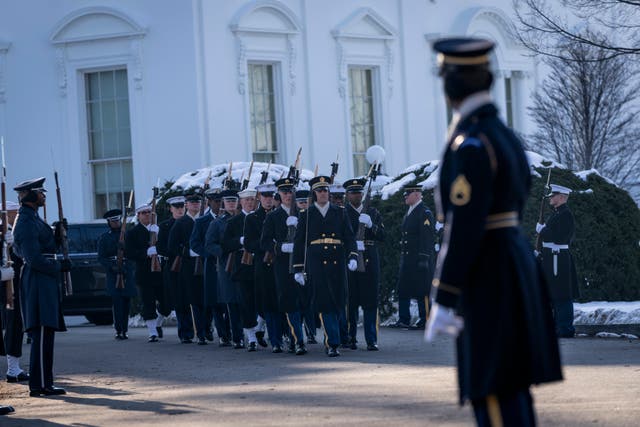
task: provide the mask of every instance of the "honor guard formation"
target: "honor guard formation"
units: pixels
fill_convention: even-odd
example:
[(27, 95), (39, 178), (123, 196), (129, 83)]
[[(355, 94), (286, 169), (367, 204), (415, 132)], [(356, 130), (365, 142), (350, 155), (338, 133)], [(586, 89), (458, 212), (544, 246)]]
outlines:
[[(236, 182), (229, 173), (220, 186), (210, 188), (210, 176), (202, 187), (167, 199), (169, 219), (156, 223), (157, 188), (150, 203), (132, 207), (133, 192), (127, 208), (104, 212), (107, 228), (97, 242), (99, 261), (106, 271), (106, 290), (112, 299), (115, 340), (127, 341), (131, 300), (138, 295), (151, 346), (167, 339), (162, 324), (173, 309), (177, 319), (177, 338), (181, 344), (212, 344), (216, 331), (219, 346), (254, 352), (270, 346), (270, 352), (306, 355), (319, 340), (316, 332), (321, 327), (324, 353), (330, 357), (339, 357), (342, 349), (378, 351), (378, 299), (382, 261), (379, 247), (386, 237), (383, 217), (371, 204), (372, 183), (380, 172), (384, 154), (374, 150), (368, 175), (336, 183), (337, 161), (331, 165), (331, 175), (315, 175), (307, 184), (300, 181), (300, 150), (293, 166), (274, 183), (268, 181), (268, 169), (262, 172), (259, 184), (252, 189), (249, 178)], [(394, 327), (424, 330), (427, 341), (443, 332), (457, 337), (460, 402), (471, 401), (478, 425), (535, 425), (535, 415), (529, 386), (562, 379), (556, 334), (573, 337), (572, 302), (575, 291), (575, 270), (569, 248), (574, 232), (573, 217), (566, 203), (571, 189), (554, 184), (548, 197), (554, 211), (545, 223), (542, 215), (536, 229), (541, 241), (537, 259), (521, 228), (522, 212), (532, 182), (521, 141), (501, 121), (488, 93), (493, 80), (488, 64), (493, 43), (479, 39), (441, 39), (434, 44), (448, 102), (454, 112), (439, 172), (439, 184), (435, 194), (437, 216), (422, 201), (422, 186), (411, 184), (402, 188), (407, 211), (401, 220), (400, 257), (397, 279), (399, 318)], [(0, 348), (8, 358), (7, 382), (28, 381), (31, 397), (64, 394), (66, 390), (53, 386), (54, 332), (66, 330), (61, 310), (61, 289), (72, 292), (64, 215), (56, 173), (59, 220), (50, 226), (38, 215), (46, 200), (45, 178), (26, 181), (15, 187), (20, 205), (6, 201), (3, 181), (2, 233), (3, 253), (2, 278), (6, 329)], [(28, 374), (20, 368), (21, 346), (25, 331), (32, 341)], [(410, 300), (418, 302), (419, 320), (411, 325)], [(363, 310), (363, 336), (358, 337), (359, 310)], [(135, 214), (135, 226), (126, 228), (126, 216)], [(0, 414), (12, 412), (12, 407), (0, 407)]]

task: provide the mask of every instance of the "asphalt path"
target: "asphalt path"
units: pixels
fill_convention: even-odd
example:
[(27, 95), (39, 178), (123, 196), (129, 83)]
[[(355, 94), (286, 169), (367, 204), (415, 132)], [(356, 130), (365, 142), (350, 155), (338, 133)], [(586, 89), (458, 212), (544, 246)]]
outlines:
[[(204, 346), (178, 343), (175, 327), (165, 329), (165, 339), (158, 343), (147, 343), (145, 328), (131, 329), (128, 341), (114, 341), (112, 327), (97, 327), (76, 322), (67, 332), (56, 334), (56, 355), (54, 365), (57, 385), (67, 388), (68, 395), (48, 398), (28, 398), (28, 385), (0, 383), (0, 403), (15, 406), (16, 413), (0, 418), (0, 426), (134, 426), (293, 425), (318, 426), (334, 425), (401, 426), (471, 426), (473, 422), (470, 406), (458, 407), (453, 341), (447, 337), (430, 344), (423, 343), (422, 332), (380, 328), (380, 352), (367, 352), (362, 344), (359, 350), (342, 350), (339, 358), (326, 358), (320, 344), (310, 345), (308, 355), (276, 354), (261, 348), (255, 353), (218, 347), (217, 342)], [(640, 340), (577, 338), (561, 341), (565, 381), (533, 388), (540, 426), (636, 426), (640, 424)], [(22, 365), (27, 367), (29, 346), (25, 344)], [(0, 372), (6, 372), (6, 360), (2, 358)]]

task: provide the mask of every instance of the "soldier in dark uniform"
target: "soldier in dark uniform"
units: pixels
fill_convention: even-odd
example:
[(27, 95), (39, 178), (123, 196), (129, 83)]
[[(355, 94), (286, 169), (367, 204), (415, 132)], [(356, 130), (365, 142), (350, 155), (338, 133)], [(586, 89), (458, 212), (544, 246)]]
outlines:
[[(22, 355), (22, 347), (24, 335), (24, 325), (21, 307), (22, 299), (20, 296), (20, 274), (23, 263), (22, 259), (15, 254), (11, 247), (13, 243), (12, 225), (14, 222), (20, 205), (11, 201), (6, 201), (8, 229), (5, 241), (8, 247), (8, 252), (14, 273), (13, 282), (13, 294), (12, 309), (8, 308), (8, 304), (6, 290), (0, 286), (0, 304), (2, 304), (2, 311), (5, 330), (4, 337), (0, 336), (0, 341), (4, 340), (4, 344), (0, 344), (0, 355), (6, 355), (7, 359), (7, 382), (15, 383), (29, 380), (29, 375), (20, 368), (20, 359)], [(2, 282), (2, 286), (6, 286), (6, 282)]]
[[(182, 217), (185, 211), (185, 201), (184, 196), (175, 196), (170, 198), (166, 201), (169, 206), (171, 216), (159, 224), (158, 238), (156, 244), (156, 249), (161, 262), (165, 300), (168, 304), (167, 310), (175, 309), (173, 292), (175, 288), (174, 284), (177, 279), (177, 273), (171, 270), (176, 258), (169, 253), (168, 244), (168, 239), (170, 231), (176, 220)], [(158, 319), (158, 324), (156, 328), (158, 334), (158, 338), (163, 338), (162, 319)], [(180, 332), (178, 331), (180, 340)]]
[[(4, 294), (6, 291), (4, 287), (6, 281), (12, 281), (15, 276), (14, 271), (12, 267), (0, 267), (0, 289)], [(0, 415), (6, 415), (15, 411), (15, 410), (12, 406), (8, 406), (0, 405)], [(3, 351), (5, 347), (5, 343), (2, 334), (0, 334), (0, 351)], [(3, 329), (2, 316), (0, 316), (0, 331)]]
[(426, 321), (428, 309), (428, 298), (435, 262), (435, 234), (433, 213), (422, 203), (422, 186), (408, 185), (404, 187), (405, 204), (409, 206), (408, 211), (404, 218), (402, 226), (400, 267), (397, 285), (399, 305), (399, 319), (395, 326), (403, 328), (410, 328), (410, 300), (416, 298), (420, 317), (414, 328), (423, 329)]
[(175, 222), (169, 234), (168, 246), (171, 256), (181, 256), (181, 267), (177, 277), (176, 288), (175, 310), (178, 322), (179, 335), (181, 342), (186, 344), (192, 342), (194, 334), (193, 325), (195, 323), (198, 345), (206, 345), (206, 333), (207, 329), (204, 305), (204, 289), (203, 277), (194, 274), (196, 253), (190, 248), (189, 244), (195, 221), (200, 211), (201, 198), (199, 194), (191, 193), (185, 196), (186, 206), (186, 214)]
[[(267, 253), (261, 248), (260, 243), (264, 222), (267, 215), (273, 209), (273, 197), (276, 187), (272, 184), (263, 184), (256, 188), (259, 198), (259, 207), (246, 218), (244, 234), (244, 246), (252, 255), (254, 270), (255, 298), (255, 309), (259, 316), (258, 325), (263, 318), (266, 323), (270, 341), (273, 349), (277, 345), (282, 345), (278, 339), (282, 337), (282, 327), (281, 316), (279, 312), (273, 265), (273, 253)], [(261, 346), (266, 346), (263, 333), (261, 334), (257, 330), (256, 335), (258, 342)]]
[(217, 278), (216, 257), (212, 254), (206, 251), (205, 244), (206, 233), (209, 226), (219, 215), (222, 200), (219, 188), (211, 188), (205, 191), (205, 196), (209, 206), (209, 210), (202, 216), (196, 219), (190, 240), (190, 245), (192, 250), (204, 259), (204, 300), (207, 322), (207, 330), (206, 337), (208, 341), (213, 341), (213, 334), (211, 328), (212, 321), (214, 322), (220, 342), (220, 346), (231, 346), (229, 319), (226, 304), (217, 303)]
[[(103, 216), (107, 221), (109, 230), (102, 234), (98, 240), (97, 246), (98, 260), (106, 272), (106, 292), (111, 296), (114, 325), (117, 340), (128, 340), (128, 323), (131, 298), (137, 295), (134, 278), (135, 267), (133, 261), (129, 262), (124, 253), (121, 265), (119, 265), (117, 260), (120, 243), (121, 221), (122, 210), (118, 209), (113, 209), (106, 212)], [(126, 250), (123, 243), (122, 251)]]
[(231, 281), (240, 291), (240, 305), (242, 324), (247, 341), (247, 351), (252, 352), (257, 350), (257, 342), (256, 331), (258, 326), (255, 299), (254, 265), (242, 260), (250, 256), (244, 245), (246, 220), (249, 214), (255, 209), (256, 199), (256, 190), (246, 189), (238, 193), (241, 209), (239, 213), (230, 218), (224, 231), (221, 243), (223, 253), (227, 253), (229, 257), (233, 257), (229, 269)]
[(458, 337), (458, 374), (461, 403), (471, 400), (478, 425), (535, 426), (535, 415), (529, 389), (530, 385), (558, 380), (562, 378), (557, 340), (554, 331), (546, 285), (527, 238), (519, 225), (531, 183), (530, 170), (524, 150), (516, 135), (499, 118), (489, 93), (493, 77), (489, 69), (489, 55), (494, 43), (485, 40), (461, 38), (436, 40), (434, 48), (437, 52), (447, 100), (455, 112), (450, 129), (448, 144), (439, 167), (439, 186), (436, 191), (438, 221), (445, 221), (444, 239), (438, 259), (433, 285), (434, 304), (430, 314), (425, 337), (430, 341), (437, 333), (446, 332)]
[(345, 203), (345, 188), (340, 184), (330, 184), (329, 194), (330, 196), (330, 203), (340, 207), (344, 207)]
[(319, 313), (325, 332), (325, 347), (329, 356), (334, 357), (340, 355), (337, 349), (340, 343), (338, 312), (346, 306), (347, 287), (346, 272), (347, 263), (350, 271), (355, 271), (357, 267), (357, 249), (353, 231), (344, 209), (329, 203), (329, 176), (316, 176), (310, 182), (314, 203), (307, 211), (301, 213), (295, 236), (294, 251), (294, 279), (302, 286), (311, 286), (313, 298), (312, 304)]
[(348, 305), (349, 343), (351, 349), (357, 349), (357, 325), (359, 314), (359, 306), (363, 308), (363, 324), (365, 339), (368, 351), (378, 351), (377, 343), (378, 321), (377, 313), (380, 272), (380, 260), (377, 243), (384, 240), (384, 226), (381, 215), (373, 206), (364, 211), (362, 202), (364, 189), (367, 180), (362, 178), (354, 178), (343, 183), (347, 196), (346, 211), (357, 240), (360, 227), (364, 229), (363, 239), (355, 241), (362, 256), (364, 271), (357, 270), (348, 273)]
[[(302, 306), (302, 295), (298, 286), (289, 270), (290, 266), (290, 256), (293, 252), (294, 246), (293, 241), (289, 241), (290, 229), (295, 229), (298, 223), (298, 218), (294, 215), (293, 202), (293, 190), (295, 182), (292, 178), (282, 178), (275, 183), (281, 200), (281, 205), (266, 216), (261, 237), (261, 246), (263, 250), (275, 254), (273, 263), (278, 300), (279, 311), (286, 313), (286, 319), (292, 339), (289, 351), (301, 356), (307, 352), (303, 337), (301, 310)], [(280, 336), (273, 338), (279, 342), (273, 346), (273, 352), (278, 353), (282, 352)]]
[(231, 268), (233, 264), (229, 264), (229, 259), (230, 253), (223, 250), (223, 237), (229, 221), (237, 214), (237, 207), (238, 203), (237, 190), (228, 188), (221, 192), (224, 212), (217, 218), (210, 223), (205, 236), (205, 252), (216, 257), (217, 263), (217, 299), (218, 303), (226, 305), (229, 318), (231, 337), (234, 349), (240, 349), (245, 348), (242, 329), (241, 306), (240, 308), (241, 297), (240, 290), (233, 282), (227, 267)]
[(574, 218), (567, 204), (568, 197), (571, 192), (569, 188), (552, 183), (551, 192), (548, 196), (550, 204), (553, 208), (553, 213), (547, 220), (545, 224), (537, 224), (536, 230), (540, 235), (542, 243), (542, 264), (550, 291), (556, 328), (556, 332), (559, 337), (568, 338), (574, 337), (575, 331), (573, 324), (573, 300), (577, 293), (577, 280), (574, 263), (569, 248), (574, 236), (575, 229)]
[[(26, 332), (31, 332), (32, 341), (30, 357), (29, 387), (31, 397), (66, 394), (64, 389), (53, 386), (53, 368), (54, 336), (56, 331), (66, 331), (60, 303), (61, 299), (60, 289), (61, 273), (70, 272), (72, 265), (69, 259), (59, 259), (56, 255), (58, 247), (55, 236), (50, 226), (38, 216), (38, 208), (45, 205), (46, 198), (44, 186), (45, 177), (33, 180), (24, 182), (14, 188), (18, 193), (21, 206), (14, 231), (14, 249), (16, 254), (24, 260), (21, 283), (21, 289), (23, 300), (23, 312)], [(59, 226), (64, 226), (63, 221)]]
[[(316, 330), (319, 322), (316, 322), (317, 314), (313, 308), (311, 302), (312, 297), (310, 287), (302, 287), (300, 291), (301, 293), (301, 309), (303, 325), (304, 325), (307, 338), (307, 343), (312, 344), (317, 344), (316, 335)], [(298, 213), (308, 209), (310, 192), (307, 190), (297, 190), (295, 194), (296, 196), (296, 205), (298, 209)]]

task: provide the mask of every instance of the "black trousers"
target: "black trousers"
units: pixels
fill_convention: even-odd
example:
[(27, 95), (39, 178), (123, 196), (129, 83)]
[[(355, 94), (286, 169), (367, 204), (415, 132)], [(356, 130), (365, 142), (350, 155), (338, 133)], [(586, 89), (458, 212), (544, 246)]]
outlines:
[(116, 295), (112, 296), (113, 311), (114, 327), (117, 333), (126, 333), (128, 330), (128, 321), (130, 309), (130, 297), (126, 296)]
[(497, 426), (532, 427), (536, 425), (535, 414), (533, 407), (533, 401), (528, 389), (507, 395), (491, 395), (481, 399), (476, 399), (472, 401), (476, 422), (479, 427), (490, 427)]
[(219, 338), (222, 339), (231, 340), (230, 321), (227, 306), (226, 304), (216, 304), (210, 308), (212, 312), (213, 320)]
[(257, 315), (255, 299), (256, 298), (254, 281), (240, 281), (236, 282), (241, 291), (241, 305), (242, 327), (248, 329), (254, 328), (257, 324)]
[(30, 390), (36, 390), (53, 386), (53, 371), (54, 341), (55, 331), (53, 328), (43, 327), (38, 327), (31, 330), (31, 334), (32, 340), (30, 358), (30, 371), (29, 386)]
[(160, 284), (154, 284), (150, 285), (146, 284), (142, 286), (139, 284), (138, 288), (140, 292), (140, 297), (142, 304), (142, 316), (143, 320), (152, 320), (157, 318), (157, 313), (159, 313), (166, 317), (170, 314), (171, 310), (165, 298), (166, 294), (164, 287)]
[(18, 358), (22, 356), (22, 345), (24, 336), (22, 315), (19, 297), (19, 292), (15, 292), (14, 297), (14, 308), (11, 310), (4, 308), (2, 309), (3, 313), (2, 324), (5, 328), (4, 339), (4, 348), (0, 350), (0, 354), (12, 356)]

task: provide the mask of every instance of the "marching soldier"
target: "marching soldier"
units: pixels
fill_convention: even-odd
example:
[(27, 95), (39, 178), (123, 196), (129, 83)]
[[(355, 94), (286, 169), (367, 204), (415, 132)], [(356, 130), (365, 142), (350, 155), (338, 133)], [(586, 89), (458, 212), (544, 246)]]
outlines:
[[(170, 213), (170, 217), (158, 224), (159, 230), (156, 245), (156, 249), (160, 257), (162, 270), (165, 299), (168, 303), (168, 310), (174, 309), (174, 295), (175, 283), (177, 279), (177, 273), (172, 270), (176, 258), (170, 254), (168, 246), (168, 240), (170, 231), (176, 220), (182, 217), (185, 212), (185, 200), (184, 196), (175, 196), (170, 198), (166, 201), (169, 206)], [(163, 338), (163, 334), (162, 323), (159, 319), (156, 329), (158, 338)], [(182, 338), (178, 330), (179, 338), (181, 341)]]
[(422, 187), (409, 185), (404, 187), (405, 204), (409, 206), (408, 211), (404, 218), (402, 226), (400, 267), (398, 281), (399, 319), (395, 326), (403, 328), (410, 328), (410, 302), (412, 298), (417, 300), (420, 317), (414, 328), (423, 329), (426, 322), (428, 307), (428, 298), (435, 261), (435, 222), (431, 212), (422, 201)]
[(524, 150), (516, 135), (501, 122), (489, 93), (493, 78), (490, 71), (489, 56), (494, 44), (481, 38), (439, 39), (433, 46), (437, 52), (447, 100), (455, 112), (450, 128), (451, 132), (439, 169), (439, 184), (436, 193), (438, 219), (445, 223), (444, 238), (433, 283), (434, 302), (425, 336), (430, 341), (439, 331), (458, 336), (458, 374), (461, 404), (470, 399), (478, 425), (535, 426), (535, 414), (528, 386), (562, 379), (557, 340), (554, 333), (546, 287), (529, 242), (519, 226), (531, 183), (530, 170)]
[[(339, 311), (345, 307), (347, 290), (346, 275), (347, 262), (350, 271), (355, 271), (357, 267), (357, 249), (353, 231), (344, 209), (329, 204), (329, 176), (316, 176), (310, 182), (314, 203), (308, 210), (302, 213), (296, 231), (294, 249), (294, 279), (302, 286), (312, 286), (313, 306), (318, 311), (325, 331), (325, 343), (328, 356), (333, 357), (340, 355), (337, 349), (340, 344), (339, 321)], [(308, 281), (304, 274), (308, 274)]]
[(22, 346), (24, 335), (24, 325), (21, 306), (22, 302), (20, 284), (20, 274), (23, 264), (22, 259), (15, 254), (11, 247), (13, 243), (12, 225), (14, 222), (19, 208), (19, 204), (11, 201), (6, 201), (7, 215), (7, 234), (4, 241), (7, 243), (14, 273), (13, 282), (13, 309), (7, 308), (8, 301), (3, 300), (7, 297), (6, 290), (0, 291), (0, 302), (2, 305), (5, 323), (5, 332), (3, 338), (0, 334), (0, 342), (4, 338), (4, 344), (0, 343), (0, 354), (7, 356), (7, 373), (6, 378), (8, 383), (15, 383), (29, 380), (29, 375), (20, 368), (20, 359), (22, 355)]
[(358, 249), (362, 253), (365, 270), (361, 272), (357, 270), (348, 272), (348, 328), (350, 349), (357, 349), (357, 336), (358, 307), (362, 307), (364, 316), (363, 321), (364, 333), (368, 351), (378, 351), (377, 338), (378, 327), (377, 310), (380, 273), (380, 259), (376, 243), (384, 240), (384, 227), (380, 213), (375, 208), (370, 207), (365, 211), (362, 203), (364, 188), (367, 180), (362, 178), (354, 178), (343, 183), (346, 193), (347, 202), (346, 211), (352, 228), (356, 234), (361, 225), (365, 228), (364, 239), (356, 242)]
[[(3, 284), (5, 281), (14, 280), (14, 271), (12, 267), (0, 267), (0, 280)], [(16, 410), (11, 406), (0, 405), (0, 415), (6, 415), (11, 413)], [(2, 334), (0, 334), (0, 350), (4, 350), (5, 346)], [(0, 316), (0, 330), (3, 330), (2, 317)], [(0, 290), (5, 291), (0, 285)], [(26, 381), (28, 378), (23, 379)]]
[(257, 350), (257, 342), (256, 331), (258, 326), (255, 299), (254, 265), (245, 260), (252, 257), (245, 246), (245, 227), (247, 216), (255, 210), (256, 196), (256, 190), (246, 189), (238, 193), (241, 209), (238, 214), (229, 219), (223, 234), (222, 245), (222, 251), (229, 254), (228, 256), (233, 258), (228, 262), (231, 281), (240, 289), (240, 305), (242, 324), (247, 340), (247, 351), (252, 352)]
[[(255, 307), (260, 319), (265, 320), (272, 349), (277, 345), (283, 345), (277, 340), (282, 338), (282, 328), (281, 315), (279, 311), (273, 264), (273, 253), (267, 253), (260, 246), (260, 241), (266, 217), (273, 207), (273, 197), (276, 187), (272, 184), (262, 184), (256, 188), (259, 198), (259, 207), (246, 217), (244, 236), (244, 246), (252, 255), (254, 270), (255, 298)], [(263, 335), (256, 332), (258, 343), (266, 348), (266, 342)]]
[(344, 207), (345, 203), (345, 188), (340, 184), (330, 184), (329, 194), (330, 196), (330, 203), (340, 207)]
[[(107, 222), (109, 229), (100, 236), (97, 244), (98, 260), (106, 272), (106, 289), (112, 300), (112, 311), (116, 333), (115, 340), (128, 340), (128, 323), (131, 298), (137, 294), (134, 282), (134, 265), (123, 257), (121, 265), (118, 264), (118, 250), (125, 250), (125, 242), (120, 242), (122, 210), (118, 209), (113, 209), (106, 212), (103, 217)], [(121, 283), (122, 288), (116, 284)]]
[[(293, 252), (294, 246), (293, 241), (288, 241), (289, 227), (297, 227), (298, 219), (293, 213), (293, 191), (295, 180), (291, 178), (282, 178), (275, 182), (281, 201), (281, 206), (266, 215), (261, 238), (261, 247), (266, 252), (274, 254), (273, 262), (279, 310), (285, 313), (292, 340), (289, 350), (297, 355), (303, 355), (307, 352), (303, 336), (301, 312), (302, 305), (301, 294), (298, 284), (294, 280), (289, 270), (290, 264), (290, 256)], [(278, 336), (273, 338), (278, 343), (273, 345), (273, 353), (282, 353), (282, 338)]]
[(229, 221), (237, 214), (238, 196), (237, 190), (228, 188), (221, 192), (224, 212), (217, 218), (210, 223), (205, 236), (205, 252), (216, 257), (217, 261), (217, 299), (218, 303), (226, 305), (229, 318), (231, 337), (234, 349), (240, 349), (245, 348), (242, 327), (241, 309), (240, 305), (241, 299), (241, 295), (239, 290), (232, 281), (229, 270), (231, 267), (229, 259), (233, 254), (223, 251), (223, 237)]
[(52, 228), (38, 216), (38, 209), (44, 205), (46, 200), (44, 185), (45, 177), (21, 183), (13, 189), (18, 193), (21, 206), (14, 230), (14, 252), (24, 260), (21, 283), (23, 302), (25, 329), (32, 337), (29, 379), (30, 396), (34, 397), (65, 394), (66, 390), (53, 386), (53, 368), (54, 336), (56, 331), (65, 331), (66, 328), (62, 314), (60, 289), (61, 273), (70, 272), (72, 265), (69, 259), (59, 259), (56, 255), (58, 246)]
[[(301, 309), (303, 325), (304, 325), (308, 344), (317, 344), (316, 335), (317, 324), (316, 321), (316, 314), (311, 304), (312, 295), (308, 287), (304, 287), (300, 290), (301, 294)], [(309, 197), (310, 193), (309, 190), (297, 190), (295, 194), (296, 196), (296, 204), (299, 213), (309, 208)]]
[(190, 248), (189, 244), (195, 221), (199, 215), (201, 202), (200, 195), (192, 193), (185, 196), (186, 208), (186, 214), (175, 222), (169, 234), (168, 245), (170, 254), (175, 257), (181, 256), (181, 265), (177, 277), (177, 289), (175, 303), (175, 309), (178, 322), (179, 335), (182, 343), (187, 344), (192, 342), (194, 336), (193, 325), (195, 324), (198, 345), (206, 345), (206, 317), (204, 309), (203, 277), (194, 275), (195, 259), (198, 255)]
[(567, 204), (568, 197), (571, 192), (569, 188), (551, 183), (551, 192), (548, 196), (550, 204), (553, 208), (553, 213), (544, 224), (537, 224), (536, 229), (542, 240), (542, 264), (550, 291), (557, 336), (564, 338), (572, 338), (575, 334), (575, 329), (573, 325), (573, 300), (578, 288), (575, 267), (569, 248), (574, 236), (575, 229), (574, 218)]
[(219, 188), (211, 188), (205, 191), (205, 196), (209, 206), (209, 211), (202, 216), (196, 219), (193, 231), (190, 240), (191, 249), (204, 259), (204, 301), (207, 323), (207, 330), (206, 337), (208, 341), (213, 341), (213, 334), (211, 328), (211, 323), (213, 319), (220, 341), (219, 346), (231, 346), (230, 333), (229, 318), (226, 305), (217, 303), (217, 278), (216, 257), (212, 254), (206, 251), (205, 244), (206, 233), (209, 226), (219, 215), (222, 200)]

